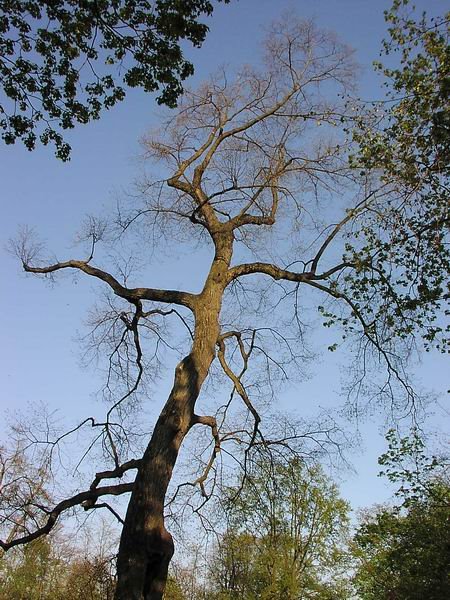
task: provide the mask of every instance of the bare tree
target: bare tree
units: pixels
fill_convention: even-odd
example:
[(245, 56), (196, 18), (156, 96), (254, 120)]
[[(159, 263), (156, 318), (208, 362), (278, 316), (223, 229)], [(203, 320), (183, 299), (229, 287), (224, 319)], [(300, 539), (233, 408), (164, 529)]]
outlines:
[[(211, 432), (210, 454), (202, 473), (190, 484), (207, 497), (205, 482), (217, 472), (214, 465), (228, 440), (244, 449), (240, 461), (244, 470), (249, 452), (257, 445), (287, 445), (297, 434), (273, 437), (262, 434), (259, 399), (275, 400), (274, 373), (287, 377), (286, 365), (301, 366), (304, 356), (303, 338), (305, 313), (318, 306), (328, 324), (339, 320), (361, 361), (362, 369), (354, 389), (361, 390), (371, 357), (384, 366), (388, 377), (379, 385), (378, 396), (392, 399), (395, 380), (403, 391), (402, 407), (410, 409), (415, 397), (404, 373), (401, 358), (416, 324), (415, 315), (425, 307), (425, 302), (411, 303), (400, 291), (405, 271), (400, 264), (391, 265), (389, 252), (381, 252), (378, 240), (401, 247), (403, 239), (396, 235), (395, 214), (414, 209), (415, 192), (349, 166), (347, 129), (352, 121), (352, 106), (345, 100), (355, 72), (351, 51), (330, 34), (317, 29), (312, 23), (289, 19), (273, 25), (265, 46), (264, 63), (260, 70), (246, 67), (231, 82), (223, 72), (196, 90), (187, 92), (160, 132), (146, 138), (146, 153), (166, 171), (161, 181), (143, 183), (140, 206), (121, 210), (117, 222), (123, 234), (141, 229), (147, 244), (152, 232), (161, 232), (172, 246), (184, 237), (210, 246), (214, 253), (200, 292), (128, 286), (125, 271), (106, 270), (94, 265), (94, 252), (104, 232), (98, 221), (90, 220), (87, 237), (92, 245), (87, 258), (46, 263), (39, 260), (39, 246), (26, 235), (14, 245), (26, 272), (48, 277), (72, 269), (101, 281), (112, 292), (107, 311), (93, 322), (95, 344), (101, 348), (110, 343), (107, 390), (114, 390), (113, 381), (123, 381), (103, 422), (89, 418), (79, 426), (92, 425), (113, 467), (96, 474), (89, 488), (48, 507), (40, 503), (42, 522), (35, 528), (0, 543), (4, 550), (46, 534), (64, 511), (80, 504), (86, 509), (109, 505), (98, 500), (108, 495), (131, 494), (123, 526), (118, 557), (117, 600), (161, 600), (175, 544), (164, 523), (167, 493), (182, 442), (195, 424)], [(126, 460), (121, 423), (161, 345), (167, 343), (160, 321), (175, 317), (186, 327), (188, 347), (175, 369), (173, 386), (141, 458)], [(196, 402), (209, 373), (221, 370), (233, 389), (229, 400), (213, 414), (196, 414)], [(134, 481), (101, 486), (104, 480), (120, 478), (133, 469), (137, 471)], [(242, 402), (244, 420), (239, 424), (229, 408), (236, 398)], [(326, 444), (330, 429), (322, 427), (315, 434)], [(153, 340), (153, 354), (146, 355), (142, 339)], [(413, 281), (408, 290), (409, 300), (421, 290)], [(422, 246), (417, 243), (416, 267), (421, 270)]]

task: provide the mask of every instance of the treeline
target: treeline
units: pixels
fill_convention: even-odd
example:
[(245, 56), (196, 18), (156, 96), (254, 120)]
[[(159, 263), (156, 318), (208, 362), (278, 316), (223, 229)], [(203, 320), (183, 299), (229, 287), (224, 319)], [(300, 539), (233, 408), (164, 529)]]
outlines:
[(113, 600), (115, 585), (115, 556), (103, 556), (100, 552), (96, 555), (86, 555), (81, 550), (68, 547), (67, 540), (54, 536), (46, 538), (40, 538), (29, 544), (12, 550), (0, 557), (0, 600)]
[[(392, 432), (388, 435), (389, 449), (380, 459), (385, 475), (398, 486), (396, 505), (375, 507), (364, 511), (355, 530), (351, 532), (348, 503), (341, 498), (337, 487), (319, 464), (311, 464), (298, 458), (255, 461), (241, 484), (223, 490), (214, 508), (216, 523), (221, 523), (220, 531), (206, 549), (198, 544), (186, 561), (175, 564), (165, 594), (165, 600), (422, 600), (443, 600), (450, 597), (450, 488), (445, 459), (426, 456), (422, 442), (417, 434), (398, 440)], [(74, 550), (60, 532), (56, 536), (39, 539), (0, 556), (0, 600), (109, 600), (113, 598), (115, 584), (114, 557), (105, 551)]]

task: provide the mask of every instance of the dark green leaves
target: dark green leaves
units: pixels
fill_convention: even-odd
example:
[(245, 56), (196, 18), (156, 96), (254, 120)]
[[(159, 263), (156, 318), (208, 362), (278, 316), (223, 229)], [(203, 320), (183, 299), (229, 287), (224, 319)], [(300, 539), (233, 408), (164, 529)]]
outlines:
[(373, 514), (366, 514), (354, 537), (354, 554), (359, 563), (356, 569), (354, 581), (360, 600), (388, 600), (392, 598), (399, 600), (440, 600), (450, 596), (449, 568), (450, 564), (450, 522), (449, 518), (450, 488), (448, 482), (448, 465), (446, 460), (426, 456), (424, 449), (424, 444), (417, 430), (412, 430), (411, 435), (399, 439), (392, 429), (387, 436), (389, 446), (387, 452), (380, 457), (379, 462), (385, 469), (384, 474), (393, 482), (402, 484), (396, 494), (402, 501), (401, 505), (393, 508), (377, 507)]
[(157, 102), (173, 107), (182, 91), (182, 81), (193, 73), (193, 65), (184, 58), (179, 41), (186, 40), (198, 47), (204, 41), (208, 28), (200, 19), (211, 14), (213, 10), (212, 2), (202, 0), (166, 0), (162, 1), (132, 0), (96, 0), (56, 0), (50, 3), (37, 0), (3, 0), (0, 10), (0, 83), (3, 93), (0, 103), (0, 127), (4, 141), (10, 145), (20, 138), (31, 151), (38, 140), (45, 145), (51, 142), (55, 143), (57, 156), (63, 160), (69, 159), (70, 148), (61, 135), (61, 130), (73, 128), (76, 124), (98, 119), (103, 108), (110, 108), (125, 97), (124, 86), (141, 87), (148, 92), (160, 91)]

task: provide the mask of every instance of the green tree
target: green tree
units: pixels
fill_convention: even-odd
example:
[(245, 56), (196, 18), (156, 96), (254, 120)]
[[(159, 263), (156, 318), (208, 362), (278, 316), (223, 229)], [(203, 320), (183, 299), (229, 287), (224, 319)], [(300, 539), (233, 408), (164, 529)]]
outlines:
[[(55, 144), (57, 156), (65, 161), (69, 158), (70, 146), (63, 139), (61, 131), (98, 118), (102, 109), (111, 107), (125, 97), (125, 86), (143, 88), (146, 92), (161, 91), (157, 102), (173, 107), (182, 91), (182, 81), (193, 73), (193, 65), (183, 57), (181, 42), (187, 40), (198, 47), (204, 41), (208, 28), (200, 19), (213, 13), (213, 3), (207, 0), (109, 1), (60, 0), (49, 2), (38, 0), (3, 0), (0, 9), (0, 87), (4, 95), (0, 99), (0, 127), (4, 141), (10, 145), (20, 138), (31, 151), (38, 139), (45, 145), (51, 141)], [(117, 77), (118, 65), (123, 69), (123, 76)]]
[(60, 584), (60, 579), (64, 566), (62, 561), (55, 557), (52, 551), (52, 544), (49, 538), (41, 538), (7, 556), (3, 556), (0, 560), (0, 600), (59, 600), (63, 598), (63, 591)]
[(450, 499), (450, 487), (442, 485), (440, 492), (447, 501), (446, 505), (438, 503), (431, 497), (411, 504), (404, 514), (395, 509), (382, 509), (368, 516), (359, 528), (355, 538), (357, 556), (360, 563), (354, 580), (356, 588), (362, 600), (442, 600), (450, 595), (450, 551), (449, 547), (450, 531), (448, 515), (448, 503)]
[(344, 598), (346, 592), (341, 570), (345, 565), (346, 556), (345, 545), (348, 528), (348, 506), (340, 497), (337, 488), (324, 473), (319, 465), (309, 466), (296, 458), (286, 462), (278, 461), (262, 461), (257, 463), (246, 478), (241, 491), (237, 488), (228, 490), (226, 506), (227, 531), (219, 544), (210, 569), (212, 589), (218, 590), (216, 598), (234, 600), (273, 600), (281, 598), (292, 600), (300, 598)]
[(115, 588), (114, 557), (98, 555), (85, 556), (81, 550), (70, 546), (60, 531), (57, 537), (53, 536), (38, 539), (23, 547), (16, 548), (9, 553), (0, 556), (0, 600), (112, 600)]
[(355, 549), (358, 565), (354, 581), (361, 600), (442, 600), (450, 596), (450, 525), (449, 520), (450, 486), (442, 481), (439, 485), (439, 500), (432, 495), (409, 503), (407, 508), (402, 511), (397, 508), (381, 508), (365, 517), (354, 538)]
[(442, 458), (427, 457), (424, 444), (414, 429), (411, 435), (398, 439), (392, 430), (387, 435), (389, 450), (379, 458), (385, 469), (383, 473), (394, 483), (401, 483), (396, 495), (401, 501), (400, 505), (390, 508), (381, 507), (365, 515), (354, 537), (354, 550), (358, 565), (354, 579), (355, 586), (362, 600), (441, 600), (450, 596), (450, 522), (449, 518), (450, 498), (450, 487), (448, 477), (448, 466)]

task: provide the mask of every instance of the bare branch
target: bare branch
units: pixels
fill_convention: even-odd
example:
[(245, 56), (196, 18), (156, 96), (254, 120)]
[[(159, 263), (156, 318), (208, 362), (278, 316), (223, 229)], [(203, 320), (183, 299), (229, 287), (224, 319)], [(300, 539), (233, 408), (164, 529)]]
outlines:
[(7, 541), (0, 540), (0, 547), (5, 551), (18, 545), (22, 545), (30, 542), (42, 536), (47, 534), (52, 530), (61, 514), (71, 508), (82, 505), (84, 502), (88, 502), (90, 507), (90, 503), (95, 502), (96, 499), (105, 495), (119, 495), (132, 492), (134, 483), (124, 483), (115, 485), (92, 489), (82, 492), (62, 501), (51, 509), (45, 507), (40, 505), (34, 505), (48, 516), (45, 524), (29, 534)]
[(308, 283), (321, 280), (326, 279), (337, 272), (354, 265), (350, 262), (343, 262), (335, 266), (323, 273), (317, 274), (313, 271), (306, 271), (299, 273), (287, 270), (270, 263), (256, 262), (241, 264), (231, 268), (228, 273), (228, 280), (230, 282), (240, 277), (255, 274), (262, 274), (270, 276), (273, 280), (282, 280), (300, 283)]
[[(254, 421), (254, 427), (249, 446), (250, 448), (252, 446), (258, 433), (261, 417), (253, 405), (241, 381), (242, 373), (238, 377), (230, 368), (225, 357), (225, 347), (224, 338), (222, 335), (217, 341), (219, 361), (225, 373), (233, 383), (234, 387), (253, 417)], [(243, 352), (244, 364), (244, 372), (245, 372), (249, 355), (251, 351), (248, 353)], [(253, 348), (253, 339), (251, 348)], [(236, 335), (234, 333), (229, 335)]]
[(137, 301), (144, 300), (181, 305), (193, 309), (195, 302), (195, 296), (190, 293), (172, 290), (163, 290), (148, 288), (127, 288), (121, 285), (111, 274), (107, 272), (92, 266), (87, 261), (70, 260), (65, 262), (60, 262), (44, 267), (34, 267), (24, 262), (23, 267), (26, 272), (37, 274), (48, 274), (65, 269), (73, 269), (81, 271), (88, 275), (104, 281), (113, 290), (114, 294), (133, 303)]

